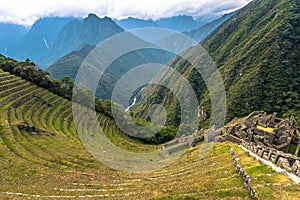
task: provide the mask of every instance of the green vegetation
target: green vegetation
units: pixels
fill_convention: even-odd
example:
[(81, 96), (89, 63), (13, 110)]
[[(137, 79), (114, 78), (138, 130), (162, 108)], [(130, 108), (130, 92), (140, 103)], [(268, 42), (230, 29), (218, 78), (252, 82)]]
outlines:
[(257, 125), (256, 129), (257, 128), (261, 130), (265, 131), (269, 133), (273, 133), (273, 130), (275, 129), (268, 127), (267, 128), (260, 125)]
[(7, 58), (2, 55), (0, 55), (1, 59), (0, 60), (0, 69), (20, 77), (35, 84), (59, 95), (65, 97), (63, 98), (71, 99), (72, 88), (68, 88), (64, 87), (63, 86), (60, 81), (48, 78), (47, 76), (48, 74), (49, 73), (45, 72), (39, 68), (32, 62), (28, 59), (27, 59), (23, 62), (19, 62), (15, 60), (8, 58)]
[[(18, 62), (0, 55), (0, 199), (62, 198), (153, 199), (250, 199), (249, 194), (244, 185), (243, 180), (236, 172), (229, 150), (232, 145), (240, 164), (251, 177), (251, 183), (260, 199), (298, 199), (300, 195), (300, 187), (281, 173), (274, 172), (271, 168), (255, 160), (239, 147), (229, 142), (213, 144), (201, 143), (185, 151), (181, 157), (169, 166), (152, 172), (134, 173), (117, 171), (101, 164), (86, 150), (79, 137), (74, 124), (71, 99), (74, 85), (69, 77), (63, 77), (62, 82), (48, 78), (46, 73), (39, 69), (29, 60)], [(299, 57), (299, 0), (254, 0), (212, 34), (203, 44), (215, 60), (224, 78), (228, 99), (228, 119), (244, 116), (254, 110), (276, 111), (282, 116), (294, 115), (299, 122), (300, 116)], [(167, 141), (174, 135), (181, 116), (178, 101), (167, 88), (157, 88), (147, 87), (144, 92), (155, 91), (148, 99), (143, 96), (143, 102), (139, 103), (140, 108), (134, 108), (134, 114), (145, 117), (150, 105), (160, 103), (167, 105), (167, 125), (157, 136), (141, 141), (129, 137), (119, 129), (112, 117), (110, 100), (95, 99), (98, 121), (107, 137), (118, 147), (134, 152), (149, 152), (159, 149), (159, 145), (148, 145), (144, 142), (157, 144)], [(209, 94), (201, 77), (186, 61), (175, 57), (170, 65), (177, 69), (189, 79), (200, 100), (200, 106), (204, 105), (209, 113)], [(86, 133), (91, 135), (98, 131), (96, 126), (84, 123), (84, 119), (79, 119), (80, 126)], [(75, 101), (89, 107), (87, 99), (93, 98), (90, 90), (76, 90), (84, 94), (83, 98)], [(184, 124), (185, 131), (190, 133), (192, 124)], [(147, 125), (147, 121), (135, 119), (140, 125)], [(178, 80), (174, 80), (174, 86), (180, 89)], [(290, 151), (294, 151), (296, 147), (292, 145)], [(20, 128), (26, 126), (32, 129)], [(208, 124), (208, 120), (202, 123)]]
[[(239, 117), (244, 116), (254, 110), (264, 110), (268, 112), (277, 112), (282, 116), (296, 116), (298, 122), (300, 122), (300, 99), (298, 95), (300, 94), (300, 83), (299, 58), (298, 53), (300, 49), (299, 40), (300, 29), (299, 25), (300, 21), (300, 6), (298, 1), (294, 0), (274, 0), (264, 1), (256, 0), (248, 5), (221, 27), (212, 35), (203, 42), (204, 46), (215, 60), (221, 71), (224, 79), (227, 90), (228, 111), (228, 118)], [(202, 104), (207, 104), (208, 100), (202, 100)]]
[[(6, 88), (0, 91), (0, 168), (1, 172), (0, 189), (0, 199), (65, 198), (91, 198), (95, 199), (104, 197), (108, 199), (222, 199), (237, 198), (250, 199), (241, 177), (236, 173), (229, 151), (229, 143), (221, 143), (214, 146), (210, 152), (209, 148), (204, 151), (205, 143), (185, 151), (181, 158), (169, 166), (152, 172), (138, 173), (120, 172), (103, 165), (96, 160), (85, 148), (78, 137), (73, 120), (71, 102), (55, 94), (10, 74), (0, 69), (0, 87)], [(266, 183), (260, 191), (265, 193), (259, 195), (282, 198), (281, 194), (295, 196), (299, 195), (299, 186), (296, 186), (284, 176), (275, 172), (271, 172), (281, 179), (272, 179), (273, 186), (266, 186), (270, 181), (266, 173), (272, 173), (264, 167), (257, 167), (252, 170), (261, 174), (255, 181), (255, 185)], [(105, 133), (110, 140), (121, 148), (139, 152), (147, 152), (155, 150), (157, 146), (143, 144), (131, 139), (125, 134), (120, 131), (112, 119), (103, 114), (98, 113), (98, 119)], [(20, 128), (19, 124), (26, 124), (38, 128), (42, 132), (32, 132)], [(277, 180), (281, 183), (290, 184), (288, 188), (283, 186), (280, 193), (272, 188), (279, 187)], [(245, 154), (241, 163), (252, 165), (253, 161)], [(86, 129), (89, 134), (93, 133), (95, 127), (82, 125), (82, 128)], [(254, 162), (256, 167), (262, 165)], [(208, 152), (201, 157), (203, 152)], [(265, 192), (269, 188), (267, 195)]]
[[(137, 66), (149, 63), (159, 63), (164, 64), (168, 62), (174, 55), (170, 53), (161, 50), (155, 49), (140, 49), (125, 54), (113, 61), (111, 65), (106, 68), (98, 84), (96, 94), (97, 97), (105, 100), (107, 99), (111, 99), (113, 90), (115, 85), (122, 76), (129, 71)], [(60, 80), (65, 76), (71, 77), (69, 78), (74, 81), (77, 75), (79, 69), (81, 65), (84, 60), (95, 47), (96, 46), (84, 45), (80, 50), (72, 52), (64, 56), (57, 61), (47, 69), (50, 77)], [(144, 41), (135, 37), (129, 38), (134, 43), (138, 44), (141, 46), (149, 45)], [(156, 72), (154, 69), (153, 71), (149, 71), (149, 76), (154, 76)], [(134, 75), (139, 76), (138, 73)]]
[[(71, 99), (90, 108), (92, 100), (95, 100), (95, 110), (106, 115), (107, 116), (112, 117), (111, 106), (111, 101), (107, 100), (104, 101), (93, 96), (92, 92), (86, 89), (77, 88), (76, 91), (81, 93), (80, 97), (83, 99), (75, 99), (77, 98), (72, 99), (72, 95), (74, 84), (72, 80), (68, 76), (64, 76), (61, 81), (56, 80), (48, 77), (49, 73), (45, 72), (36, 66), (36, 64), (27, 59), (23, 62), (19, 62), (15, 60), (10, 58), (6, 58), (6, 57), (0, 54), (0, 69), (20, 77), (35, 84), (48, 90), (66, 99), (71, 100)], [(88, 98), (91, 101), (87, 101)], [(78, 97), (78, 95), (75, 96)]]
[(249, 154), (245, 152), (239, 147), (235, 146), (234, 149), (235, 149), (236, 157), (239, 158), (239, 163), (241, 167), (245, 169), (246, 173), (250, 176), (251, 180), (250, 182), (253, 187), (257, 193), (258, 199), (267, 199), (265, 200), (272, 199), (294, 199), (296, 200), (299, 196), (299, 185), (295, 184), (290, 184), (290, 180), (282, 173), (277, 173), (273, 171), (270, 167), (266, 165), (262, 165), (260, 162), (249, 156)]
[[(263, 110), (270, 113), (277, 112), (279, 116), (286, 117), (294, 115), (300, 125), (300, 73), (299, 68), (300, 36), (300, 5), (298, 0), (254, 0), (223, 24), (201, 43), (214, 60), (222, 75), (226, 91), (227, 99), (227, 121), (231, 120), (235, 117), (243, 117), (256, 110)], [(157, 103), (162, 103), (166, 108), (169, 113), (168, 118), (169, 125), (178, 125), (180, 117), (180, 108), (177, 101), (166, 88), (149, 86), (144, 89), (143, 103), (137, 110), (134, 115), (147, 118), (147, 112), (150, 106)], [(210, 97), (203, 80), (200, 74), (186, 61), (178, 57), (171, 61), (167, 66), (172, 66), (186, 77), (192, 85), (200, 102), (200, 106), (205, 106), (206, 113), (210, 114)], [(178, 80), (171, 84), (180, 89), (181, 82)], [(193, 47), (188, 53), (194, 54), (196, 58), (200, 57), (199, 52), (193, 52)], [(207, 126), (209, 122), (207, 121), (202, 122), (201, 126)]]

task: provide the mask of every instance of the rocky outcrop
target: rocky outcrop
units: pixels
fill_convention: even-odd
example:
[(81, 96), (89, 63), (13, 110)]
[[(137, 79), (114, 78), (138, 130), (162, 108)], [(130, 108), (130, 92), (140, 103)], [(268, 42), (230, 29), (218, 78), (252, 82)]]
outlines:
[(34, 126), (29, 126), (28, 124), (24, 123), (17, 125), (18, 129), (23, 130), (33, 135), (42, 135), (51, 136), (49, 135), (53, 136), (56, 134), (48, 132), (47, 132), (44, 130), (42, 130)]

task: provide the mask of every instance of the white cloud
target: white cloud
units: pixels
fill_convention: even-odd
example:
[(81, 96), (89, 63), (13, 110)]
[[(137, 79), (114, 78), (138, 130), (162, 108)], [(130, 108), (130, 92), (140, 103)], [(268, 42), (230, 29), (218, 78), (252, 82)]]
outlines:
[(114, 18), (124, 18), (131, 16), (146, 19), (154, 19), (179, 15), (190, 15), (194, 17), (198, 17), (204, 15), (208, 15), (224, 13), (242, 7), (252, 0), (85, 0), (87, 1), (79, 0), (3, 0), (0, 4), (0, 22), (9, 22), (19, 24), (30, 25), (39, 18), (43, 17), (54, 16), (66, 17), (68, 16), (85, 17), (89, 13), (95, 13), (99, 16), (108, 16)]

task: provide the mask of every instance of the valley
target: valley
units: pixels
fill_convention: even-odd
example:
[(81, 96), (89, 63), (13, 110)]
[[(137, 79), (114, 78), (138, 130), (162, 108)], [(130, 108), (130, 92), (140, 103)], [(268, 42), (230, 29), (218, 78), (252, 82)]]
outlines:
[[(300, 196), (300, 6), (299, 0), (260, 0), (228, 2), (213, 0), (198, 2), (187, 0), (185, 4), (172, 1), (133, 4), (116, 2), (89, 3), (69, 2), (45, 5), (37, 3), (26, 11), (9, 12), (9, 3), (0, 5), (0, 16), (0, 199), (123, 199), (176, 200), (209, 199), (298, 200)], [(38, 12), (38, 6), (47, 6)], [(19, 17), (31, 12), (32, 15)]]

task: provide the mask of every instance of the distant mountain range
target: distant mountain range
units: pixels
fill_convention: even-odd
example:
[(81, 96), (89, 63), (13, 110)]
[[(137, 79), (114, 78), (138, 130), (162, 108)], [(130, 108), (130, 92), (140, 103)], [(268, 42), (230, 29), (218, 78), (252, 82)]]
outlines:
[[(5, 33), (0, 44), (7, 49), (2, 49), (3, 54), (8, 55), (21, 60), (28, 58), (37, 63), (43, 69), (47, 69), (51, 77), (58, 79), (68, 75), (74, 81), (77, 73), (82, 62), (98, 43), (112, 36), (130, 29), (138, 28), (153, 27), (167, 28), (180, 32), (194, 30), (194, 31), (184, 33), (198, 40), (202, 39), (215, 29), (218, 26), (232, 15), (227, 15), (212, 22), (213, 17), (206, 17), (196, 20), (189, 16), (179, 16), (160, 19), (155, 21), (130, 18), (118, 21), (107, 17), (100, 18), (94, 14), (89, 14), (87, 18), (83, 19), (71, 18), (61, 18), (55, 17), (40, 19), (29, 30), (21, 26), (13, 25), (6, 25), (11, 29), (3, 29), (8, 33), (12, 32), (13, 37), (9, 37)], [(119, 59), (106, 71), (103, 79), (99, 84), (97, 91), (97, 96), (104, 99), (110, 99), (114, 85), (121, 76), (129, 70), (138, 65), (149, 63), (158, 63), (165, 64), (175, 55), (171, 53), (161, 52), (153, 50), (139, 50)], [(137, 43), (142, 46), (148, 43), (138, 37), (142, 36), (133, 35), (129, 38), (133, 43)], [(170, 45), (173, 41), (171, 35), (170, 40), (163, 38), (165, 42), (170, 42), (162, 45)], [(200, 27), (204, 22), (211, 22), (209, 24)], [(153, 41), (159, 45), (160, 41)], [(8, 44), (3, 42), (12, 41)], [(144, 34), (143, 38), (148, 38)]]
[(219, 18), (200, 27), (191, 31), (187, 32), (182, 32), (185, 34), (199, 42), (203, 40), (204, 39), (218, 27), (223, 23), (226, 21), (236, 13), (237, 12), (231, 12), (233, 13), (226, 14), (220, 18)]
[(120, 20), (115, 20), (117, 24), (121, 27), (126, 30), (130, 30), (132, 29), (139, 28), (154, 27), (165, 28), (173, 30), (180, 32), (188, 32), (199, 28), (204, 25), (213, 21), (223, 16), (206, 16), (200, 17), (196, 20), (189, 16), (183, 15), (179, 15), (181, 16), (177, 16), (166, 18), (162, 18), (158, 20), (146, 20), (130, 17)]
[(139, 19), (131, 17), (129, 17), (129, 18), (121, 20), (115, 20), (117, 24), (121, 27), (126, 30), (129, 30), (138, 28), (155, 27), (160, 27), (155, 21), (151, 20), (147, 20)]
[[(107, 17), (101, 19), (91, 13), (86, 19), (69, 17), (71, 18), (50, 17), (37, 20), (30, 29), (22, 26), (10, 24), (0, 23), (0, 29), (3, 33), (0, 37), (0, 53), (14, 58), (20, 60), (30, 59), (44, 69), (48, 68), (52, 64), (54, 64), (57, 60), (73, 51), (78, 51), (85, 45), (95, 45), (99, 42), (113, 35), (123, 31), (137, 28), (154, 27), (166, 28), (181, 32), (186, 31), (186, 34), (198, 39), (208, 35), (208, 33), (216, 27), (216, 25), (209, 26), (209, 31), (203, 29), (203, 33), (200, 33), (201, 37), (197, 37), (198, 32), (202, 32), (202, 30), (198, 30), (202, 25), (212, 21), (221, 16), (202, 17), (195, 20), (191, 17), (185, 15), (159, 19), (160, 20), (144, 20), (130, 17), (122, 20), (113, 20)], [(188, 32), (193, 30), (196, 30), (190, 33)]]
[[(124, 31), (124, 30), (116, 24), (120, 24), (127, 29), (133, 28), (150, 27), (159, 27), (169, 24), (169, 28), (176, 29), (175, 25), (183, 28), (180, 30), (186, 30), (189, 25), (191, 30), (191, 28), (195, 27), (196, 22), (190, 17), (184, 16), (174, 17), (171, 19), (162, 19), (157, 21), (145, 20), (130, 18), (115, 22), (106, 17), (102, 19), (92, 14), (82, 21), (76, 20), (69, 21), (62, 29), (53, 45), (49, 49), (45, 57), (45, 59), (40, 62), (44, 66), (48, 66), (47, 63), (51, 64), (47, 70), (52, 78), (61, 79), (65, 76), (69, 76), (74, 81), (79, 67), (85, 58), (94, 48), (96, 44), (104, 39)], [(150, 63), (158, 63), (165, 64), (176, 55), (168, 53), (151, 50), (140, 50), (129, 54), (121, 58), (115, 62), (108, 68), (99, 84), (97, 91), (97, 97), (104, 99), (110, 99), (112, 94), (112, 90), (119, 77), (128, 71), (138, 65)], [(137, 43), (141, 46), (148, 43), (133, 35), (130, 38), (133, 43)], [(170, 45), (168, 42), (174, 43), (174, 39), (170, 36), (170, 41), (164, 37), (163, 41), (169, 44), (158, 44), (160, 41), (154, 41), (159, 45)], [(211, 31), (207, 31), (202, 35), (207, 35), (214, 29), (211, 27), (217, 27), (221, 22), (209, 26)], [(224, 17), (219, 21), (224, 21), (229, 17)], [(190, 22), (190, 26), (189, 23), (183, 25), (186, 21)]]

